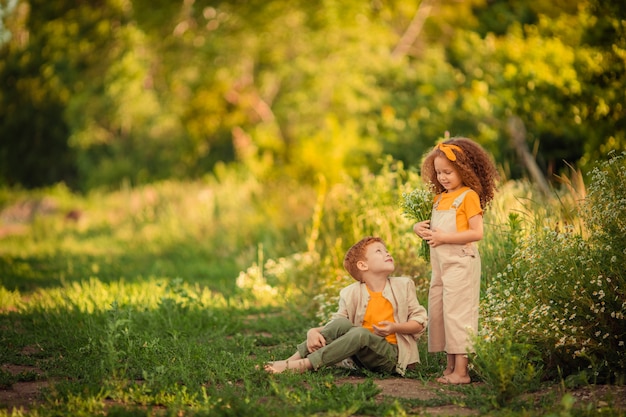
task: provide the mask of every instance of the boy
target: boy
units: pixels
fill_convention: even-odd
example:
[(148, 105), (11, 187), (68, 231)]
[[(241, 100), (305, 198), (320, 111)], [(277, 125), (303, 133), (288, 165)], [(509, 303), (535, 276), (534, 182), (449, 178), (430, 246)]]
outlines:
[(404, 374), (407, 366), (420, 360), (416, 341), (426, 328), (427, 322), (427, 314), (425, 308), (418, 303), (414, 282), (408, 277), (388, 277), (395, 269), (394, 262), (383, 241), (377, 237), (366, 237), (351, 247), (346, 254), (343, 266), (357, 282), (350, 285), (341, 290), (338, 310), (332, 317), (331, 321), (324, 326), (310, 329), (307, 333), (306, 341), (297, 346), (297, 351), (288, 359), (265, 364), (265, 371), (272, 373), (281, 373), (288, 370), (302, 372), (340, 363), (346, 359), (352, 359), (356, 365), (378, 372)]

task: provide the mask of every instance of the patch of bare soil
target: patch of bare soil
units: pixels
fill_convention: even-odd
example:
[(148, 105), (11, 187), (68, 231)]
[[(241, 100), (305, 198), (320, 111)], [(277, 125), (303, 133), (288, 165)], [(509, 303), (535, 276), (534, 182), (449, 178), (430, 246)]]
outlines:
[(602, 385), (591, 385), (593, 386), (584, 387), (567, 391), (573, 396), (577, 403), (582, 404), (595, 404), (597, 408), (602, 408), (610, 406), (614, 409), (621, 411), (626, 411), (626, 386)]
[[(426, 406), (411, 410), (411, 414), (438, 416), (471, 416), (480, 415), (480, 411), (458, 405), (463, 403), (463, 394), (448, 387), (433, 381), (425, 381), (405, 378), (391, 378), (375, 380), (375, 384), (382, 390), (378, 395), (379, 399), (389, 397), (424, 400), (447, 399), (447, 404), (435, 406)], [(556, 399), (549, 403), (560, 405), (560, 400), (565, 393), (569, 394), (575, 399), (574, 408), (582, 407), (587, 409), (590, 405), (600, 411), (609, 407), (613, 410), (621, 412), (626, 411), (626, 386), (604, 385), (591, 385), (573, 389), (569, 389), (563, 392), (557, 387), (550, 388), (534, 393), (528, 394), (527, 399), (529, 403), (540, 403), (542, 398), (550, 396)], [(336, 380), (337, 385), (346, 383), (357, 384), (364, 383), (367, 378), (350, 376)]]
[[(7, 408), (10, 412), (14, 409), (23, 409), (27, 411), (31, 405), (39, 401), (40, 394), (41, 390), (49, 385), (48, 381), (42, 380), (22, 382), (14, 382), (9, 389), (0, 389), (0, 409)], [(1, 369), (5, 372), (16, 375), (33, 373), (39, 375), (44, 374), (41, 370), (35, 367), (29, 366), (24, 366), (8, 364), (2, 364)]]
[[(444, 397), (450, 399), (450, 404), (435, 406), (426, 406), (411, 410), (411, 413), (416, 413), (420, 415), (443, 416), (471, 416), (480, 415), (479, 411), (453, 404), (455, 399), (462, 400), (463, 394), (451, 390), (444, 386), (433, 381), (429, 381), (425, 382), (420, 380), (405, 378), (386, 378), (373, 381), (381, 391), (377, 397), (381, 400), (385, 397), (391, 397), (422, 400), (427, 401)], [(367, 378), (350, 376), (336, 380), (336, 383), (341, 385), (346, 383), (357, 384), (364, 383)]]

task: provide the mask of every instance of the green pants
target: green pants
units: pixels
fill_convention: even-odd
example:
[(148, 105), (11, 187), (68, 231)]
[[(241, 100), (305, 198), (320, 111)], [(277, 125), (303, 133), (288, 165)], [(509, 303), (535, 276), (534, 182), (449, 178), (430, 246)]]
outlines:
[(351, 357), (356, 364), (360, 365), (372, 371), (390, 373), (394, 371), (397, 363), (398, 353), (397, 345), (391, 344), (384, 338), (374, 334), (361, 326), (354, 326), (348, 319), (342, 318), (330, 322), (320, 330), (326, 341), (326, 345), (313, 353), (308, 352), (306, 341), (298, 345), (297, 350), (302, 358), (309, 358), (314, 369), (318, 369), (323, 366), (333, 365)]

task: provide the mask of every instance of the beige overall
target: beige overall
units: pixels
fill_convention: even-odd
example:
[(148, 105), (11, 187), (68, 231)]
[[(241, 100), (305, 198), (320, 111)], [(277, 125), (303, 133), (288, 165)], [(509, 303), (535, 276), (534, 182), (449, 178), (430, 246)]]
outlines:
[[(456, 244), (444, 244), (430, 249), (432, 270), (428, 307), (429, 324), (428, 329), (428, 352), (439, 352), (444, 351), (449, 354), (465, 354), (473, 351), (471, 337), (477, 334), (480, 287), (481, 263), (479, 254), (475, 242), (462, 245)], [(430, 226), (445, 232), (456, 232), (456, 210), (462, 202), (468, 190), (455, 199), (450, 209), (440, 211), (436, 209), (440, 200), (435, 201)]]

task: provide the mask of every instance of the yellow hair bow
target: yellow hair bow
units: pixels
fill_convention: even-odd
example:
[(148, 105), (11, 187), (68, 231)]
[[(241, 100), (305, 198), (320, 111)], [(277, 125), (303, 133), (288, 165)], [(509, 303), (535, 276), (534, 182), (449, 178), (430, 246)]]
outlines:
[(443, 152), (450, 161), (456, 161), (457, 158), (453, 150), (455, 150), (461, 153), (463, 152), (461, 148), (459, 146), (451, 144), (440, 143), (435, 147), (437, 148)]

